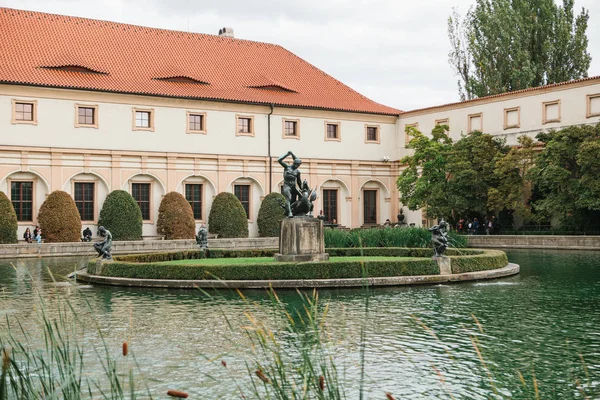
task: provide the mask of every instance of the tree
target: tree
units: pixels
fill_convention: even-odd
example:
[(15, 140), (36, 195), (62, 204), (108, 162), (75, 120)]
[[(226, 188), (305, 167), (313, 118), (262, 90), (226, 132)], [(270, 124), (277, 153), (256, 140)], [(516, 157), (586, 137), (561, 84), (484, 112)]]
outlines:
[(507, 146), (490, 135), (479, 132), (474, 132), (453, 143), (447, 134), (447, 126), (435, 126), (430, 139), (414, 128), (409, 128), (412, 139), (407, 147), (414, 150), (413, 155), (404, 158), (400, 161), (407, 165), (400, 175), (397, 181), (401, 201), (411, 210), (423, 209), (429, 217), (444, 218), (452, 222), (463, 216), (475, 217), (484, 215), (489, 212), (486, 206), (489, 188), (497, 184), (494, 174), (495, 163), (508, 151)]
[(588, 125), (567, 127), (557, 131), (551, 131), (537, 135), (537, 140), (545, 144), (543, 151), (538, 155), (535, 165), (529, 172), (532, 181), (541, 197), (534, 204), (534, 209), (550, 218), (556, 218), (563, 227), (580, 229), (588, 225), (600, 223), (600, 161), (598, 157), (600, 153), (600, 124), (593, 126)]
[(12, 244), (17, 243), (17, 235), (18, 223), (16, 213), (11, 202), (4, 192), (0, 192), (0, 244)]
[(98, 224), (99, 226), (103, 226), (112, 233), (113, 240), (142, 240), (142, 226), (143, 222), (140, 208), (134, 198), (127, 192), (123, 190), (113, 190), (106, 198), (101, 209)]
[(40, 208), (38, 218), (39, 224), (42, 231), (42, 237), (45, 241), (50, 243), (63, 242), (79, 242), (81, 238), (81, 223), (80, 214), (72, 197), (64, 191), (57, 190), (50, 193)]
[(259, 233), (259, 236), (264, 237), (278, 237), (280, 233), (280, 223), (285, 217), (284, 209), (281, 205), (285, 202), (285, 198), (281, 193), (274, 192), (267, 195), (262, 202), (259, 211), (257, 221)]
[(225, 192), (221, 192), (214, 198), (209, 216), (209, 232), (218, 234), (221, 238), (227, 238), (248, 237), (248, 220), (244, 209), (241, 203), (237, 197), (231, 193)]
[(193, 239), (195, 236), (195, 222), (192, 208), (183, 195), (177, 192), (169, 192), (163, 198), (159, 207), (159, 214), (157, 224), (157, 232), (162, 235), (168, 240), (177, 239)]
[(448, 217), (451, 213), (451, 206), (447, 203), (448, 181), (447, 166), (449, 154), (452, 147), (452, 141), (447, 134), (447, 126), (436, 126), (432, 132), (432, 138), (429, 138), (413, 127), (407, 129), (408, 134), (413, 137), (406, 147), (414, 150), (413, 155), (404, 157), (401, 161), (406, 167), (397, 179), (397, 184), (400, 194), (400, 201), (411, 210), (423, 209), (429, 217)]
[(587, 51), (588, 41), (586, 33), (589, 16), (588, 10), (583, 9), (576, 17), (573, 11), (575, 0), (563, 0), (562, 5), (557, 5), (554, 0), (477, 0), (476, 6), (468, 11), (463, 20), (455, 10), (448, 20), (448, 33), (451, 44), (449, 61), (459, 78), (459, 92), (462, 98), (481, 97), (585, 77), (590, 66), (591, 56)]
[(530, 207), (528, 203), (531, 197), (531, 182), (529, 179), (529, 172), (533, 166), (535, 161), (535, 143), (533, 139), (524, 135), (518, 138), (519, 145), (511, 148), (507, 154), (496, 162), (494, 173), (497, 186), (489, 188), (488, 193), (487, 207), (491, 210), (495, 210), (499, 212), (505, 210), (510, 214), (518, 217), (524, 220), (531, 220), (532, 218)]

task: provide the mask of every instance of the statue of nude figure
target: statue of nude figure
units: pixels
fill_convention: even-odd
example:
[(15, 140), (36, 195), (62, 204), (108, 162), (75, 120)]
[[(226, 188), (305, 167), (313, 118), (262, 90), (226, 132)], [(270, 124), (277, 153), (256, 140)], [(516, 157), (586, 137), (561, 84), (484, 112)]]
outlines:
[[(277, 160), (283, 168), (284, 166), (283, 178), (284, 176), (283, 194), (286, 199), (285, 210), (286, 213), (289, 218), (293, 217), (291, 208), (291, 204), (295, 202), (300, 195), (298, 188), (302, 186), (301, 175), (300, 171), (298, 169), (302, 162), (299, 158), (294, 155), (290, 150), (284, 155)], [(293, 160), (292, 166), (283, 161), (289, 156), (292, 156)]]

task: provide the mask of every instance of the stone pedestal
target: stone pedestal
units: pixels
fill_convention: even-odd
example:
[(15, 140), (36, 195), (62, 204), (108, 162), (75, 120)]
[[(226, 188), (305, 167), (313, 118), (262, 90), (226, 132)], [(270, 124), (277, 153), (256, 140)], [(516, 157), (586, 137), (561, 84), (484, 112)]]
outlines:
[(450, 275), (452, 274), (451, 265), (451, 260), (449, 257), (445, 256), (435, 256), (431, 258), (436, 261), (439, 267), (440, 271), (440, 275)]
[(318, 261), (329, 260), (329, 255), (325, 253), (324, 238), (324, 227), (322, 221), (311, 217), (295, 217), (282, 219), (279, 243), (279, 252), (275, 256), (276, 260), (282, 262), (297, 262)]

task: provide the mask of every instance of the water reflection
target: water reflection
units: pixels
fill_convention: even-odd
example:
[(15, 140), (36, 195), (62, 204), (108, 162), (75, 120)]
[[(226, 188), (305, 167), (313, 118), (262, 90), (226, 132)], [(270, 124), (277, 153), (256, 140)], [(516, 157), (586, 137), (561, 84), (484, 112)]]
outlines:
[[(448, 398), (450, 392), (454, 398), (533, 398), (533, 374), (539, 383), (540, 398), (573, 398), (581, 394), (576, 385), (577, 379), (586, 384), (586, 368), (590, 376), (589, 387), (583, 387), (588, 398), (596, 398), (600, 392), (600, 265), (595, 252), (511, 251), (508, 258), (521, 265), (521, 275), (496, 281), (417, 287), (380, 288), (370, 291), (368, 311), (363, 289), (320, 290), (322, 304), (329, 303), (328, 328), (348, 398), (357, 398), (360, 372), (360, 334), (365, 329), (366, 392), (369, 398), (383, 398), (386, 390), (399, 398), (424, 399)], [(206, 296), (196, 290), (141, 289), (94, 286), (56, 286), (47, 270), (59, 281), (85, 260), (71, 259), (29, 259), (0, 265), (0, 313), (20, 316), (30, 333), (38, 330), (34, 308), (42, 300), (53, 305), (57, 298), (69, 298), (92, 327), (96, 323), (117, 355), (122, 341), (128, 340), (154, 393), (161, 394), (173, 386), (186, 391), (195, 398), (230, 398), (235, 392), (236, 382), (245, 377), (243, 360), (249, 346), (239, 327), (246, 322), (244, 313), (249, 307), (235, 292), (223, 291)], [(262, 319), (283, 330), (286, 320), (263, 291), (245, 291), (246, 297), (258, 305), (252, 307)], [(280, 291), (278, 295), (292, 314), (302, 306), (295, 291)], [(90, 344), (98, 339), (91, 328), (83, 340)], [(475, 344), (489, 369), (490, 379), (475, 349)], [(219, 364), (224, 358), (229, 366), (226, 370)], [(283, 344), (293, 339), (283, 335)], [(520, 382), (519, 372), (523, 376), (526, 386)]]

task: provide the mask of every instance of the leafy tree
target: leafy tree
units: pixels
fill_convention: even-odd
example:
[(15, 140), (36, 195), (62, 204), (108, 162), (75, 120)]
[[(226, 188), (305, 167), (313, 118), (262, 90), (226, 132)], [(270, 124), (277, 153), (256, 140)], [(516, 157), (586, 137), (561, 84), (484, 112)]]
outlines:
[(560, 130), (538, 134), (537, 139), (546, 145), (544, 149), (537, 158), (535, 166), (529, 172), (532, 181), (541, 197), (534, 204), (535, 210), (540, 212), (551, 218), (557, 218), (564, 227), (582, 228), (586, 225), (600, 222), (600, 157), (600, 124), (593, 126), (588, 125), (567, 127)]
[(17, 243), (17, 235), (18, 223), (16, 213), (11, 202), (4, 192), (0, 192), (0, 244), (12, 244)]
[(495, 210), (499, 212), (504, 210), (510, 214), (517, 216), (526, 221), (533, 218), (530, 207), (528, 203), (532, 195), (531, 188), (532, 187), (528, 175), (529, 170), (533, 167), (536, 155), (535, 150), (535, 144), (533, 139), (524, 135), (518, 138), (519, 145), (511, 148), (509, 152), (496, 162), (494, 173), (497, 186), (489, 188), (488, 193), (487, 207), (491, 210)]
[(259, 236), (264, 237), (278, 237), (280, 234), (280, 222), (286, 217), (282, 205), (285, 201), (285, 197), (280, 193), (272, 192), (265, 197), (261, 204), (258, 215), (257, 220)]
[(449, 61), (459, 78), (459, 93), (463, 99), (485, 96), (533, 87), (585, 77), (591, 61), (591, 56), (587, 51), (588, 41), (586, 33), (589, 16), (588, 10), (583, 9), (576, 17), (573, 11), (575, 0), (563, 0), (562, 5), (557, 5), (554, 0), (477, 0), (476, 6), (470, 9), (463, 20), (455, 10), (448, 22), (448, 33), (451, 44)]
[(248, 237), (248, 220), (244, 209), (240, 201), (234, 194), (226, 192), (222, 192), (215, 197), (212, 204), (209, 216), (209, 232), (218, 234), (221, 238), (227, 238)]
[(428, 216), (435, 217), (446, 217), (451, 214), (451, 207), (447, 202), (448, 182), (447, 166), (449, 154), (452, 147), (452, 141), (447, 134), (447, 126), (437, 126), (433, 129), (431, 139), (412, 127), (407, 128), (408, 134), (413, 137), (406, 147), (414, 150), (412, 155), (404, 157), (401, 162), (407, 165), (398, 178), (397, 183), (400, 194), (400, 200), (411, 210), (424, 209)]
[(446, 201), (451, 205), (453, 211), (451, 220), (459, 216), (480, 217), (488, 213), (487, 202), (489, 188), (497, 186), (497, 180), (494, 171), (498, 160), (508, 152), (508, 147), (501, 141), (488, 134), (476, 131), (463, 137), (453, 145), (448, 164), (448, 172), (450, 176)]
[(103, 226), (111, 232), (114, 240), (142, 240), (142, 224), (143, 224), (141, 211), (135, 199), (127, 192), (123, 190), (113, 190), (106, 198), (101, 209), (98, 224), (99, 226)]
[(169, 192), (163, 198), (159, 207), (159, 214), (157, 224), (157, 232), (162, 235), (165, 235), (165, 239), (169, 240), (176, 239), (193, 239), (195, 236), (195, 222), (192, 209), (189, 203), (182, 194), (175, 192)]
[(462, 216), (482, 216), (488, 212), (486, 205), (489, 188), (497, 184), (494, 174), (495, 163), (509, 150), (504, 144), (490, 135), (474, 132), (453, 143), (447, 134), (447, 126), (437, 126), (433, 129), (431, 139), (412, 127), (409, 132), (413, 138), (407, 147), (414, 150), (414, 154), (400, 160), (407, 166), (400, 175), (397, 181), (401, 201), (411, 210), (424, 209), (428, 216), (447, 219), (453, 221)]
[(79, 242), (81, 238), (81, 223), (80, 214), (72, 197), (64, 191), (57, 190), (50, 193), (40, 208), (38, 219), (40, 227), (42, 230), (42, 236), (46, 242), (52, 243), (59, 242)]

